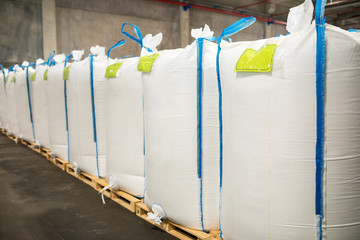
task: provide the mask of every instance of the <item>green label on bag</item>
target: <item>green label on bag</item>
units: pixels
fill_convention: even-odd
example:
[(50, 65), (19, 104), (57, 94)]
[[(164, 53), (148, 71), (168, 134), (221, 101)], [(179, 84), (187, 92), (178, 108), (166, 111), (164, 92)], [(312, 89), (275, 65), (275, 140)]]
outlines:
[(44, 77), (43, 80), (48, 80), (48, 69), (46, 69), (44, 73)]
[(17, 74), (15, 74), (12, 79), (11, 81), (14, 82), (16, 82), (16, 78)]
[(5, 85), (7, 83), (9, 76), (8, 74), (5, 79)]
[(36, 73), (35, 71), (31, 76), (30, 79), (30, 81), (35, 81)]
[(63, 74), (63, 80), (67, 80), (68, 78), (70, 66), (68, 66), (64, 69)]
[(139, 61), (137, 70), (143, 72), (150, 72), (152, 68), (153, 64), (156, 59), (160, 54), (151, 54), (153, 55), (148, 55), (141, 58), (140, 59)]
[(245, 50), (241, 56), (236, 64), (235, 71), (238, 72), (270, 72), (272, 69), (273, 63), (273, 59), (277, 46), (276, 44), (268, 44), (263, 47), (259, 50), (257, 51), (253, 49), (249, 48)]
[(123, 63), (115, 63), (113, 64), (108, 66), (106, 70), (105, 77), (108, 78), (115, 78), (117, 73), (119, 69)]

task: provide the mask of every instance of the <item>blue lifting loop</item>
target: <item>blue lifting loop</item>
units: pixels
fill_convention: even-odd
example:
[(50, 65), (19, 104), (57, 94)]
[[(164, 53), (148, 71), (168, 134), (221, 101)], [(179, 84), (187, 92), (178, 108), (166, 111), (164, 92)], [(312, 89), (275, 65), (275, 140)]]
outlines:
[[(143, 38), (140, 29), (135, 25), (129, 23), (125, 23), (122, 25), (121, 32), (121, 33), (128, 37), (130, 39), (138, 43), (142, 49), (143, 47), (149, 52), (153, 52), (153, 50), (145, 46), (143, 46)], [(127, 26), (128, 25), (133, 27), (136, 37), (135, 37), (124, 30), (125, 26)]]
[(221, 34), (217, 39), (218, 48), (216, 58), (216, 69), (218, 89), (219, 103), (218, 101), (219, 111), (219, 140), (220, 144), (219, 157), (220, 181), (219, 186), (220, 197), (219, 206), (219, 210), (220, 216), (219, 218), (220, 234), (222, 238), (222, 221), (221, 217), (222, 209), (222, 193), (223, 171), (223, 128), (222, 105), (222, 90), (221, 86), (220, 67), (219, 59), (220, 57), (221, 48), (220, 44), (222, 39), (228, 40), (231, 36), (248, 27), (253, 24), (257, 19), (253, 17), (247, 17), (241, 19), (223, 30)]
[(124, 45), (125, 44), (125, 40), (123, 39), (119, 41), (111, 47), (109, 49), (107, 53), (107, 58), (110, 58), (110, 53), (113, 49)]

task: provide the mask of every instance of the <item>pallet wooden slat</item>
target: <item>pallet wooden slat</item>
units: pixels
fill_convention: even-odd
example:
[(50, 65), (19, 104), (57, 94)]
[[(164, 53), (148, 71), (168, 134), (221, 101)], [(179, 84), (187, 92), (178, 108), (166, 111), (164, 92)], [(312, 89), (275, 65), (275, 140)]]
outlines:
[(67, 165), (70, 163), (68, 162), (63, 159), (56, 157), (52, 159), (54, 159), (54, 162), (53, 163), (58, 167), (64, 171), (66, 171), (66, 165)]
[(66, 170), (65, 171), (69, 174), (77, 178), (78, 178), (78, 177), (77, 173), (76, 175), (73, 167), (70, 163), (66, 165), (65, 168)]
[(46, 157), (46, 158), (52, 162), (53, 162), (55, 161), (51, 160), (51, 150), (44, 147), (40, 147), (40, 154), (41, 154)]
[(15, 135), (11, 134), (9, 134), (8, 137), (10, 139), (17, 143), (18, 143), (20, 139)]
[[(95, 181), (94, 189), (98, 191), (99, 192), (105, 187), (108, 185), (107, 181), (103, 179), (97, 179), (96, 183)], [(111, 198), (112, 194), (112, 189), (110, 188), (104, 191), (103, 192), (103, 193), (106, 197)]]
[(136, 204), (141, 202), (141, 200), (123, 191), (119, 190), (113, 190), (112, 192), (111, 199), (127, 209), (132, 212), (135, 213), (136, 209)]
[(27, 141), (23, 139), (21, 139), (20, 142), (21, 143), (26, 146), (28, 147), (32, 146), (32, 142)]
[(0, 128), (0, 133), (1, 133), (5, 135), (6, 135), (6, 130), (2, 128)]
[(147, 219), (147, 213), (151, 212), (146, 206), (144, 203), (141, 202), (136, 204), (136, 215), (156, 226), (174, 236), (180, 239), (191, 240), (216, 240), (220, 239), (220, 235), (219, 231), (215, 231), (208, 233), (206, 233), (200, 230), (197, 230), (186, 227), (173, 223), (166, 219), (162, 219), (162, 223), (158, 224), (151, 220)]
[(79, 172), (78, 174), (78, 178), (82, 181), (90, 186), (95, 189), (96, 189), (96, 187), (97, 177), (94, 176), (86, 173), (84, 172)]

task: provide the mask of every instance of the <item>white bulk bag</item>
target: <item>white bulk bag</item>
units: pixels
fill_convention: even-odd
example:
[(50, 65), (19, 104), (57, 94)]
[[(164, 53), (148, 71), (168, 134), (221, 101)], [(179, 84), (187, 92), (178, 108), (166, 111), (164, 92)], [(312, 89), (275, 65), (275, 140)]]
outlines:
[(38, 59), (36, 64), (36, 68), (34, 73), (36, 77), (33, 77), (34, 81), (31, 81), (32, 86), (31, 87), (32, 104), (33, 112), (33, 117), (35, 134), (36, 142), (39, 145), (50, 149), (50, 141), (48, 124), (48, 120), (47, 91), (47, 80), (44, 80), (44, 76), (49, 66), (42, 61)]
[(6, 88), (7, 96), (6, 94), (7, 99), (6, 103), (7, 105), (7, 109), (8, 125), (9, 125), (7, 130), (9, 134), (14, 134), (12, 135), (18, 136), (19, 134), (19, 128), (17, 116), (16, 101), (15, 89), (16, 79), (16, 74), (18, 74), (24, 70), (16, 64), (14, 67), (13, 65), (13, 70), (8, 73), (8, 75), (6, 84)]
[(63, 76), (65, 56), (64, 53), (60, 55), (54, 56), (54, 60), (56, 61), (56, 65), (48, 68), (48, 78), (46, 86), (47, 90), (48, 122), (49, 136), (51, 153), (55, 156), (66, 160), (68, 159), (67, 144), (66, 120), (65, 111), (64, 88), (64, 83)]
[(22, 65), (25, 69), (17, 74), (15, 88), (16, 102), (17, 116), (19, 128), (19, 138), (29, 141), (35, 141), (32, 122), (31, 120), (32, 116), (30, 109), (31, 100), (30, 77), (34, 72), (34, 68), (30, 67), (28, 62), (24, 62)]
[[(316, 177), (316, 167), (315, 156), (317, 132), (316, 67), (316, 28), (315, 24), (284, 37), (266, 39), (257, 41), (222, 44), (220, 56), (220, 69), (223, 109), (223, 171), (221, 228), (225, 240), (238, 239), (314, 240), (318, 239), (319, 225), (315, 210)], [(359, 182), (360, 172), (360, 115), (360, 40), (355, 38), (351, 33), (330, 25), (326, 25), (326, 44), (325, 141), (323, 183), (322, 189), (323, 203), (322, 239), (333, 240), (353, 240), (360, 238), (360, 186)], [(273, 43), (277, 46), (273, 59), (272, 72), (256, 72), (257, 67), (246, 66), (237, 64), (246, 51), (257, 53)], [(250, 69), (254, 72), (234, 72), (238, 67)]]
[[(151, 71), (143, 74), (144, 103), (146, 167), (146, 180), (145, 203), (156, 214), (149, 217), (157, 222), (161, 217), (165, 217), (181, 225), (197, 229), (218, 229), (218, 194), (219, 172), (218, 97), (215, 61), (216, 57), (217, 45), (204, 39), (203, 43), (202, 66), (203, 71), (202, 98), (202, 134), (202, 159), (198, 162), (198, 130), (197, 119), (199, 109), (197, 87), (197, 41), (183, 49), (161, 51), (153, 64)], [(203, 36), (211, 36), (212, 32), (206, 26)]]
[[(48, 117), (49, 133), (51, 148), (51, 153), (55, 156), (68, 161), (68, 144), (67, 139), (66, 118), (65, 105), (64, 82), (63, 77), (65, 54), (55, 55), (54, 58), (56, 64), (48, 69), (47, 91), (48, 109)], [(76, 60), (80, 60), (82, 54), (80, 54)], [(73, 52), (69, 58), (73, 56)]]
[[(80, 170), (93, 175), (100, 176), (106, 176), (106, 120), (105, 116), (106, 108), (106, 84), (105, 73), (107, 65), (107, 60), (104, 48), (96, 47), (91, 47), (91, 53), (97, 55), (88, 57), (81, 61), (72, 63), (70, 67), (67, 83), (67, 98), (68, 114), (70, 159), (76, 171)], [(90, 59), (93, 58), (93, 86), (91, 82)], [(94, 96), (94, 102), (92, 102), (92, 88)], [(92, 113), (94, 108), (95, 114)]]
[[(113, 75), (107, 78), (107, 162), (106, 169), (108, 183), (113, 189), (120, 188), (138, 197), (143, 197), (144, 193), (145, 185), (144, 144), (143, 125), (143, 108), (142, 85), (142, 76), (141, 72), (137, 70), (139, 59), (137, 56), (132, 58), (120, 59), (108, 66), (107, 74), (114, 67), (121, 65), (118, 69), (116, 69)], [(155, 51), (157, 44), (160, 44), (162, 34), (160, 33), (153, 37), (150, 34), (144, 37), (144, 44), (149, 45), (160, 36), (160, 40), (156, 44), (152, 44), (151, 48)], [(148, 53), (143, 47), (142, 52)]]
[(120, 188), (136, 196), (143, 196), (144, 192), (144, 171), (143, 120), (142, 90), (141, 77), (141, 72), (137, 71), (138, 57), (116, 61), (122, 64), (116, 77), (107, 79), (107, 96), (108, 94), (107, 106), (107, 179), (113, 188)]
[[(2, 72), (0, 74), (0, 127), (4, 129), (6, 129), (8, 128), (7, 119), (7, 100), (6, 91), (5, 80), (8, 73), (8, 70), (2, 68)], [(1, 67), (3, 66), (1, 65), (0, 65)]]

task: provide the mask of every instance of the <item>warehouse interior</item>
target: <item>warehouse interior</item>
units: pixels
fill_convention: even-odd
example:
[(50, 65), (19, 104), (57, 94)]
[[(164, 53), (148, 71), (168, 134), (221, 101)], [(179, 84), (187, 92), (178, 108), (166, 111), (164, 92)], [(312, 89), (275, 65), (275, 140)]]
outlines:
[(0, 203), (0, 240), (97, 239), (274, 240), (360, 240), (360, 22), (360, 0), (60, 0), (0, 0), (0, 182), (4, 184)]

